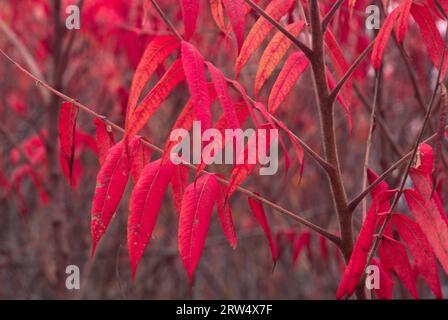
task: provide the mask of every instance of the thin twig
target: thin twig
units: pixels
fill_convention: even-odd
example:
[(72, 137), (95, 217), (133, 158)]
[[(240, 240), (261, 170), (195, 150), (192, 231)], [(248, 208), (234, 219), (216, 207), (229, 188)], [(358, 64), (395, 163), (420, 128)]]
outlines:
[(440, 66), (435, 87), (423, 122), (418, 135), (413, 149), (412, 154), (409, 160), (405, 171), (402, 177), (400, 185), (398, 191), (393, 200), (385, 220), (379, 230), (378, 235), (375, 239), (367, 260), (366, 266), (369, 265), (374, 256), (382, 238), (386, 228), (389, 222), (401, 196), (403, 192), (408, 176), (416, 155), (426, 127), (430, 118), (434, 105), (439, 88), (441, 84), (441, 79), (445, 57), (448, 39), (448, 24), (445, 32), (444, 49), (443, 47), (442, 56), (440, 62)]
[(364, 59), (373, 47), (375, 40), (373, 40), (363, 51), (352, 64), (345, 74), (337, 84), (334, 88), (330, 94), (329, 99), (332, 101), (334, 101), (342, 88), (346, 82), (351, 77), (353, 73), (359, 65)]
[[(372, 139), (376, 118), (376, 112), (379, 87), (381, 76), (381, 71), (376, 73), (375, 80), (374, 94), (373, 99), (372, 108), (370, 116), (369, 127), (369, 131), (366, 143), (366, 147), (364, 159), (363, 170), (362, 189), (364, 190), (367, 185), (367, 170), (369, 166), (370, 151), (372, 144)], [(367, 202), (365, 197), (362, 202), (362, 217), (364, 221), (366, 215), (367, 209)]]
[(322, 22), (322, 28), (323, 32), (325, 32), (331, 20), (334, 16), (345, 0), (338, 0), (332, 7), (329, 11), (324, 18)]
[(159, 6), (155, 0), (150, 0), (152, 4), (160, 16), (164, 21), (165, 23), (175, 35), (179, 40), (179, 41), (183, 41), (183, 38), (171, 22), (167, 17), (163, 11)]
[[(43, 75), (37, 63), (31, 53), (14, 31), (5, 23), (0, 16), (0, 29), (6, 36), (10, 41), (16, 48), (22, 57), (25, 63), (30, 69), (32, 73), (37, 75), (39, 78), (43, 78)], [(48, 103), (50, 97), (47, 91), (40, 89), (39, 92), (41, 95), (45, 105)]]

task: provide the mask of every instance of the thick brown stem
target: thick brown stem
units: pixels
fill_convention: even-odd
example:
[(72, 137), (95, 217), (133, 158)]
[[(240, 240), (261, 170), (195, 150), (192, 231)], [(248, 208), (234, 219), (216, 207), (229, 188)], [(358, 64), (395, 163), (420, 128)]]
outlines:
[(312, 47), (313, 55), (311, 62), (314, 75), (314, 79), (318, 95), (318, 107), (320, 122), (322, 142), (326, 161), (331, 164), (332, 168), (326, 172), (332, 193), (333, 200), (339, 221), (341, 236), (341, 250), (345, 260), (348, 264), (353, 248), (352, 214), (348, 208), (348, 203), (346, 194), (342, 179), (337, 148), (334, 118), (334, 106), (333, 101), (330, 96), (326, 75), (324, 55), (323, 36), (321, 25), (319, 8), (316, 0), (309, 1), (311, 27), (312, 33)]

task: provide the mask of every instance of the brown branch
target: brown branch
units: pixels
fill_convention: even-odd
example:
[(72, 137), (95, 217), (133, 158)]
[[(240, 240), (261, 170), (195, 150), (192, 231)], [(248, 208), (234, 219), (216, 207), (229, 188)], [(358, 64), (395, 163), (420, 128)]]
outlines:
[(152, 4), (158, 13), (165, 23), (169, 28), (175, 35), (179, 40), (179, 41), (183, 41), (183, 38), (168, 18), (163, 11), (159, 6), (155, 0), (150, 0)]
[(334, 101), (342, 88), (346, 82), (352, 75), (353, 73), (359, 65), (364, 59), (373, 47), (375, 40), (373, 40), (363, 51), (352, 64), (340, 81), (339, 81), (330, 94), (330, 95), (329, 99), (333, 101)]
[(339, 221), (341, 237), (341, 248), (345, 261), (348, 262), (353, 248), (352, 215), (347, 209), (347, 198), (342, 178), (336, 141), (336, 137), (334, 119), (334, 106), (333, 101), (329, 99), (329, 90), (325, 71), (324, 48), (323, 49), (324, 41), (321, 26), (319, 6), (317, 0), (310, 0), (308, 4), (310, 12), (310, 18), (312, 37), (312, 49), (313, 53), (311, 61), (312, 70), (313, 70), (315, 86), (317, 90), (318, 100), (318, 107), (322, 140), (325, 158), (332, 166), (332, 170), (327, 171), (327, 175), (332, 193), (333, 200)]
[(322, 22), (322, 29), (325, 34), (325, 32), (331, 20), (334, 16), (345, 0), (337, 0), (339, 1), (335, 2), (331, 9), (329, 11), (324, 18)]

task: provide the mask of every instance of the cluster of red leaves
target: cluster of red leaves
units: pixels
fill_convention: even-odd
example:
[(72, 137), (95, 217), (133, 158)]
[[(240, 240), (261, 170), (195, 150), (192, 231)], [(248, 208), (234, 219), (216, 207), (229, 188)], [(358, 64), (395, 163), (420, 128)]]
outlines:
[[(438, 193), (433, 190), (433, 182), (434, 156), (432, 148), (426, 144), (422, 144), (419, 149), (417, 161), (410, 171), (410, 175), (415, 189), (405, 189), (404, 193), (407, 205), (415, 221), (406, 215), (396, 212), (392, 212), (392, 224), (388, 224), (380, 243), (380, 260), (373, 261), (387, 277), (380, 277), (386, 284), (380, 283), (381, 290), (376, 290), (377, 297), (384, 299), (392, 299), (392, 283), (390, 279), (393, 272), (412, 296), (417, 299), (419, 296), (416, 285), (417, 276), (421, 276), (436, 297), (441, 299), (442, 295), (436, 258), (447, 274), (448, 230), (448, 220), (442, 207)], [(390, 210), (390, 200), (396, 194), (397, 190), (390, 190), (386, 183), (382, 182), (371, 191), (372, 202), (360, 232), (351, 257), (337, 292), (337, 298), (350, 297), (355, 291), (363, 275), (376, 230), (383, 224), (386, 215)], [(369, 170), (368, 175), (371, 182), (379, 178), (373, 171)], [(412, 256), (413, 264), (410, 260), (408, 254)], [(402, 242), (396, 239), (397, 234)], [(396, 233), (392, 232), (395, 226)]]
[[(236, 235), (228, 199), (255, 167), (246, 163), (234, 166), (227, 189), (218, 181), (220, 177), (213, 174), (201, 174), (206, 164), (198, 165), (194, 182), (188, 184), (189, 168), (183, 165), (174, 165), (168, 160), (173, 143), (167, 142), (163, 156), (157, 160), (151, 160), (151, 155), (142, 138), (136, 135), (151, 118), (176, 86), (186, 81), (191, 97), (173, 127), (190, 130), (193, 120), (200, 120), (203, 130), (213, 127), (222, 130), (226, 128), (240, 128), (250, 114), (257, 128), (274, 126), (268, 115), (277, 111), (309, 63), (303, 52), (294, 52), (288, 57), (273, 86), (269, 96), (267, 109), (259, 102), (254, 103), (267, 123), (260, 125), (246, 96), (246, 89), (236, 80), (230, 80), (211, 61), (206, 61), (198, 49), (191, 43), (172, 36), (157, 36), (152, 39), (143, 54), (133, 78), (126, 110), (125, 137), (116, 144), (110, 129), (100, 120), (96, 120), (98, 153), (101, 165), (92, 206), (92, 223), (93, 253), (116, 211), (131, 174), (134, 185), (129, 206), (128, 225), (128, 244), (133, 276), (153, 232), (166, 190), (170, 184), (179, 217), (178, 240), (180, 256), (191, 279), (205, 243), (215, 202), (223, 231), (231, 246), (236, 247)], [(412, 268), (405, 245), (395, 239), (390, 225), (380, 243), (380, 259), (372, 262), (380, 267), (383, 287), (375, 293), (381, 298), (391, 298), (393, 285), (390, 274), (394, 272), (414, 298), (418, 297), (415, 281), (420, 274), (437, 297), (442, 297), (437, 271), (436, 256), (446, 270), (448, 243), (444, 237), (448, 236), (446, 218), (437, 195), (431, 191), (432, 154), (429, 146), (423, 145), (420, 150), (422, 164), (410, 173), (416, 189), (405, 192), (407, 202), (416, 222), (403, 214), (393, 213), (392, 221), (401, 239), (407, 246), (414, 259)], [(236, 78), (254, 53), (262, 44), (273, 27), (266, 19), (260, 17), (244, 39), (245, 17), (251, 10), (240, 0), (210, 1), (213, 16), (219, 28), (229, 37), (230, 30), (234, 31), (239, 54), (235, 63)], [(337, 293), (338, 298), (352, 296), (363, 274), (367, 258), (376, 230), (382, 223), (389, 208), (390, 198), (397, 193), (383, 182), (371, 192), (373, 200)], [(408, 17), (411, 13), (422, 31), (431, 57), (436, 65), (442, 49), (442, 40), (437, 32), (428, 7), (406, 1), (389, 14), (377, 38), (372, 55), (372, 64), (376, 69), (380, 65), (388, 39), (395, 23), (397, 40), (402, 41), (406, 33)], [(76, 165), (76, 125), (77, 107), (65, 102), (61, 108), (60, 127), (61, 149), (61, 165), (70, 183), (75, 185)], [(256, 97), (285, 56), (292, 43), (280, 32), (276, 32), (261, 56), (255, 79), (254, 92)], [(332, 32), (328, 30), (324, 40), (336, 75), (342, 77), (349, 68), (341, 49)], [(277, 246), (271, 234), (262, 203), (249, 197), (249, 207), (268, 238), (274, 263), (278, 256)], [(185, 40), (194, 36), (199, 5), (199, 1), (181, 1), (185, 27)], [(177, 50), (181, 54), (146, 96), (139, 101), (144, 88), (159, 66)], [(295, 4), (294, 0), (274, 0), (264, 9), (273, 19), (278, 20), (290, 11)], [(306, 247), (311, 257), (309, 232), (292, 239), (293, 261), (297, 261), (302, 249)], [(351, 83), (349, 79), (337, 99), (347, 112), (350, 129), (351, 119), (349, 105), (351, 98)], [(222, 107), (222, 117), (213, 125), (211, 104), (217, 97)], [(303, 151), (288, 129), (280, 123), (293, 143), (299, 161), (303, 165)], [(304, 27), (303, 22), (295, 22), (284, 26), (292, 35), (298, 36)], [(229, 84), (242, 96), (243, 101), (235, 102), (230, 93)], [(331, 72), (327, 70), (329, 88), (336, 84)], [(322, 255), (328, 255), (325, 241), (320, 241)], [(230, 26), (226, 26), (223, 7), (229, 19)], [(213, 82), (207, 84), (206, 68)], [(375, 180), (375, 174), (370, 171), (369, 178)], [(243, 153), (246, 157), (250, 140)]]
[[(144, 52), (133, 78), (128, 101), (125, 126), (126, 130), (124, 139), (115, 144), (101, 124), (97, 122), (97, 139), (102, 165), (97, 178), (97, 184), (92, 205), (92, 225), (93, 251), (104, 234), (117, 208), (128, 181), (129, 173), (133, 176), (134, 185), (129, 207), (128, 230), (128, 243), (133, 275), (153, 232), (166, 190), (171, 185), (179, 217), (179, 251), (190, 279), (199, 260), (207, 234), (214, 205), (216, 202), (218, 214), (224, 233), (232, 247), (236, 247), (237, 240), (228, 199), (243, 181), (252, 173), (256, 166), (245, 162), (234, 167), (231, 174), (229, 188), (224, 188), (213, 174), (200, 174), (206, 165), (202, 162), (197, 168), (195, 181), (188, 185), (188, 168), (182, 165), (176, 166), (168, 160), (173, 143), (167, 142), (163, 156), (158, 160), (151, 161), (150, 157), (135, 156), (143, 146), (141, 137), (135, 136), (151, 118), (175, 87), (185, 80), (192, 96), (173, 127), (189, 130), (194, 119), (200, 121), (203, 130), (213, 127), (222, 131), (227, 128), (240, 128), (250, 113), (258, 129), (274, 126), (264, 106), (258, 102), (257, 106), (267, 123), (260, 126), (247, 99), (237, 103), (230, 94), (229, 83), (246, 98), (245, 89), (236, 80), (231, 81), (211, 62), (205, 60), (197, 48), (191, 43), (179, 40), (173, 36), (159, 36), (153, 38)], [(252, 29), (246, 40), (242, 41), (244, 25), (243, 5), (241, 1), (223, 1), (241, 50), (236, 63), (237, 74), (273, 27), (261, 18)], [(261, 63), (255, 86), (260, 88), (280, 61), (289, 47), (284, 45), (284, 36), (276, 35), (267, 49), (266, 61)], [(139, 101), (143, 89), (161, 63), (179, 48), (180, 56), (145, 97)], [(273, 260), (278, 256), (262, 204), (249, 197), (249, 207), (269, 239)], [(190, 38), (194, 32), (198, 9), (198, 1), (182, 1), (184, 15), (186, 39)], [(279, 19), (291, 9), (294, 1), (276, 0), (265, 9)], [(301, 72), (283, 77), (283, 81), (291, 83), (289, 90), (276, 93), (276, 109), (289, 91)], [(213, 126), (211, 105), (216, 96), (221, 104), (223, 114)], [(303, 164), (303, 152), (299, 144), (294, 144), (299, 160)], [(304, 23), (300, 23), (289, 27), (298, 35)], [(251, 138), (242, 155), (247, 159), (248, 146), (256, 141)], [(213, 83), (207, 84), (206, 67)], [(140, 168), (137, 173), (133, 173), (134, 166)], [(61, 136), (70, 145), (69, 138)], [(73, 121), (62, 120), (72, 125)], [(307, 64), (300, 55), (299, 60)], [(296, 68), (304, 70), (299, 64)], [(66, 162), (71, 163), (68, 155)], [(258, 41), (257, 46), (251, 41)], [(280, 84), (275, 90), (280, 91)], [(282, 53), (278, 55), (281, 46)]]
[[(234, 79), (228, 78), (212, 61), (207, 61), (193, 41), (200, 7), (199, 0), (181, 0), (185, 34), (184, 41), (172, 35), (160, 35), (153, 37), (145, 49), (138, 50), (128, 43), (137, 43), (135, 34), (121, 30), (119, 24), (125, 22), (128, 8), (123, 0), (89, 2), (85, 15), (88, 32), (97, 37), (100, 44), (106, 42), (109, 34), (114, 34), (136, 68), (126, 105), (125, 137), (116, 143), (111, 128), (101, 119), (95, 120), (96, 140), (76, 127), (78, 108), (68, 101), (61, 106), (59, 123), (60, 145), (60, 166), (70, 185), (76, 188), (82, 175), (79, 152), (86, 147), (97, 153), (101, 167), (98, 173), (91, 213), (92, 254), (103, 236), (117, 210), (130, 176), (133, 182), (128, 218), (128, 246), (133, 275), (153, 233), (166, 191), (170, 186), (179, 218), (178, 241), (180, 256), (191, 279), (204, 247), (215, 204), (224, 235), (233, 249), (237, 246), (237, 239), (229, 199), (233, 193), (255, 169), (256, 165), (247, 164), (235, 165), (230, 173), (229, 186), (225, 188), (219, 175), (204, 173), (205, 161), (197, 166), (194, 181), (190, 182), (189, 168), (184, 165), (173, 165), (168, 158), (174, 143), (167, 141), (161, 158), (153, 159), (145, 139), (137, 135), (158, 110), (175, 88), (185, 82), (190, 92), (190, 98), (171, 129), (191, 129), (193, 120), (201, 121), (202, 128), (231, 129), (241, 128), (249, 118), (254, 122), (256, 129), (279, 126), (291, 140), (302, 171), (304, 158), (301, 146), (282, 122), (273, 123), (269, 116), (277, 113), (299, 79), (307, 70), (309, 62), (304, 53), (296, 50), (287, 56), (292, 44), (283, 34), (277, 30), (264, 49), (258, 64), (253, 86), (254, 97), (259, 101), (253, 103), (248, 100), (245, 87), (238, 80), (242, 70), (275, 28), (263, 17), (259, 18), (246, 35), (246, 20), (252, 9), (241, 0), (209, 0), (210, 9), (217, 26), (227, 38), (235, 37), (238, 55), (234, 65)], [(438, 194), (434, 189), (432, 176), (434, 158), (431, 146), (421, 145), (417, 162), (410, 173), (414, 189), (403, 192), (412, 217), (394, 212), (384, 235), (381, 239), (379, 255), (370, 262), (380, 268), (381, 288), (374, 291), (379, 298), (392, 298), (394, 274), (414, 298), (418, 298), (416, 280), (420, 275), (437, 298), (442, 297), (437, 262), (448, 274), (448, 222)], [(411, 15), (415, 21), (434, 66), (445, 74), (448, 61), (439, 66), (444, 44), (435, 21), (441, 14), (433, 0), (419, 2), (406, 0), (388, 14), (376, 39), (371, 58), (372, 66), (377, 69), (381, 66), (387, 44), (395, 26), (395, 36), (400, 43), (405, 40)], [(337, 292), (337, 298), (349, 297), (354, 293), (362, 278), (375, 234), (390, 209), (390, 200), (397, 193), (384, 182), (371, 191), (372, 201)], [(21, 199), (20, 186), (24, 177), (29, 174), (43, 202), (49, 197), (39, 174), (47, 161), (44, 140), (47, 132), (43, 131), (28, 138), (11, 152), (11, 161), (17, 164), (22, 156), (28, 160), (16, 168), (8, 180), (0, 173), (0, 185)], [(344, 37), (338, 40), (329, 27), (325, 34), (325, 43), (330, 64), (326, 72), (329, 88), (335, 87), (336, 77), (341, 79), (350, 67), (340, 46), (348, 41)], [(296, 37), (301, 36), (305, 24), (301, 21), (283, 23), (297, 4), (295, 0), (273, 0), (263, 9), (275, 20), (281, 22), (286, 30)], [(279, 257), (279, 246), (272, 236), (262, 203), (252, 197), (248, 197), (249, 207), (268, 239), (273, 261)], [(305, 232), (299, 235), (287, 234), (293, 250), (293, 261), (297, 262), (301, 253), (305, 248), (311, 260), (311, 233)], [(349, 78), (338, 97), (338, 102), (345, 110), (349, 127), (351, 128), (350, 104), (352, 96), (352, 84)], [(146, 85), (163, 67), (163, 63), (174, 55), (176, 59), (147, 94), (141, 97)], [(96, 22), (106, 16), (115, 18), (115, 27), (98, 33)], [(271, 88), (265, 106), (261, 101), (260, 94), (279, 67), (280, 71)], [(222, 107), (222, 114), (214, 124), (211, 104), (217, 99)], [(325, 238), (319, 237), (320, 256), (328, 258), (328, 250)], [(349, 10), (341, 15), (348, 15), (363, 2), (352, 0), (343, 5)], [(10, 96), (11, 104), (19, 114), (26, 109), (16, 97)], [(365, 35), (358, 35), (358, 52), (362, 51), (369, 40)], [(41, 55), (43, 60), (48, 53), (48, 44), (42, 43)], [(367, 66), (360, 65), (357, 76), (367, 72)], [(264, 123), (254, 114), (253, 105), (260, 113)], [(440, 1), (443, 10), (448, 13), (446, 1)], [(362, 25), (362, 19), (352, 17), (358, 26)], [(370, 181), (376, 180), (376, 175), (369, 170)], [(251, 140), (243, 152), (246, 159)], [(300, 2), (307, 11), (307, 0)], [(323, 15), (330, 7), (323, 5)], [(285, 168), (289, 157), (285, 151)], [(48, 6), (43, 5), (43, 10), (48, 12)], [(211, 82), (207, 83), (207, 70)]]

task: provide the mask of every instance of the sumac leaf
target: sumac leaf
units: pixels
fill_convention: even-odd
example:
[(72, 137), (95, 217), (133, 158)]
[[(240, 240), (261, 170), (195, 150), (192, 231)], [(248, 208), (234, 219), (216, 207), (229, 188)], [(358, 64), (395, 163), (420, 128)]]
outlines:
[(201, 123), (202, 131), (212, 127), (211, 100), (207, 84), (203, 57), (195, 47), (187, 42), (183, 41), (181, 45), (182, 62), (191, 96), (193, 107), (197, 118)]
[(199, 0), (181, 0), (181, 5), (183, 17), (185, 31), (186, 39), (189, 40), (195, 31), (199, 9)]
[(248, 202), (251, 210), (253, 214), (263, 230), (267, 237), (269, 242), (269, 244), (271, 251), (271, 255), (274, 263), (276, 263), (277, 257), (278, 257), (278, 253), (275, 241), (273, 239), (269, 226), (262, 203), (254, 198), (248, 197)]
[(127, 123), (129, 123), (141, 93), (143, 89), (159, 65), (180, 45), (179, 41), (175, 36), (167, 35), (157, 36), (153, 38), (146, 48), (134, 74), (129, 95), (126, 115)]
[(438, 272), (437, 262), (433, 251), (428, 241), (417, 223), (406, 216), (398, 213), (392, 216), (392, 221), (400, 237), (406, 244), (414, 259), (414, 265), (417, 271), (424, 279), (433, 293), (439, 299), (443, 298), (442, 297), (441, 287)]
[(387, 17), (375, 40), (375, 43), (372, 52), (371, 58), (372, 64), (375, 69), (379, 69), (380, 68), (384, 53), (386, 47), (396, 20), (400, 12), (400, 6), (391, 12)]
[(237, 245), (237, 239), (234, 224), (229, 201), (225, 202), (225, 188), (221, 185), (219, 185), (218, 195), (217, 200), (217, 208), (219, 220), (224, 234), (231, 247), (235, 249)]
[(97, 244), (104, 234), (112, 218), (115, 213), (124, 191), (129, 177), (129, 163), (124, 146), (124, 140), (123, 140), (111, 148), (97, 176), (95, 194), (92, 202), (91, 217), (91, 232), (93, 241), (92, 252), (92, 256), (95, 251)]
[(137, 133), (146, 123), (157, 110), (163, 102), (177, 85), (185, 79), (185, 75), (182, 66), (182, 61), (178, 59), (173, 64), (159, 81), (145, 97), (137, 107), (133, 113), (129, 125), (126, 127), (128, 136), (131, 137)]
[(96, 133), (96, 144), (98, 152), (98, 158), (101, 166), (103, 164), (106, 158), (110, 148), (115, 145), (115, 139), (112, 130), (112, 128), (103, 121), (97, 118), (95, 119)]
[(70, 102), (63, 102), (61, 106), (60, 111), (58, 126), (59, 130), (59, 136), (61, 153), (68, 166), (69, 172), (69, 181), (72, 186), (73, 165), (75, 154), (75, 148), (76, 126), (78, 112), (79, 110), (77, 106)]
[(142, 137), (136, 136), (129, 144), (130, 168), (131, 176), (134, 183), (136, 184), (143, 169), (150, 160), (151, 158), (151, 150), (142, 143)]
[[(254, 89), (254, 93), (257, 98), (261, 89), (265, 83), (270, 77), (277, 66), (283, 58), (286, 53), (290, 47), (292, 43), (282, 32), (277, 32), (272, 39), (264, 51), (259, 63), (256, 75)], [(285, 27), (286, 30), (296, 37), (298, 36), (301, 31), (303, 27), (303, 22), (299, 21), (291, 24)]]
[(128, 221), (128, 246), (132, 269), (132, 276), (134, 278), (137, 266), (150, 239), (162, 204), (163, 198), (175, 168), (174, 164), (169, 161), (162, 164), (160, 158), (159, 160), (149, 163), (143, 168), (139, 179), (133, 190), (130, 201)]
[(414, 298), (418, 299), (419, 296), (417, 291), (415, 279), (409, 260), (406, 250), (405, 246), (401, 243), (387, 236), (383, 236), (380, 246), (380, 252), (381, 262), (384, 269), (388, 273), (393, 270), (402, 283)]
[(301, 52), (297, 52), (289, 56), (278, 76), (272, 88), (268, 101), (268, 109), (271, 114), (275, 114), (278, 110), (281, 104), (285, 99), (291, 91), (296, 82), (302, 74), (306, 69), (309, 63), (305, 55)]
[[(273, 28), (273, 25), (268, 22), (264, 17), (260, 17), (254, 25), (247, 36), (243, 44), (241, 49), (235, 65), (235, 78), (237, 78), (241, 70), (253, 54), (260, 46), (266, 37)], [(295, 0), (274, 0), (267, 6), (265, 10), (268, 15), (274, 20), (278, 20), (288, 12), (290, 8), (294, 5)]]
[(245, 17), (243, 7), (244, 0), (223, 0), (224, 7), (228, 16), (237, 41), (238, 49), (239, 51), (241, 48), (244, 40), (245, 22)]
[(338, 300), (344, 297), (350, 297), (354, 292), (360, 280), (366, 266), (367, 259), (372, 243), (374, 234), (377, 226), (378, 218), (377, 214), (381, 212), (381, 208), (383, 204), (388, 202), (395, 193), (395, 191), (383, 191), (374, 198), (366, 216), (366, 218), (363, 224), (348, 264), (346, 268), (342, 279), (339, 285), (336, 296)]
[(178, 242), (180, 254), (182, 261), (191, 281), (193, 274), (199, 261), (206, 239), (209, 228), (213, 208), (216, 200), (218, 189), (218, 183), (214, 175), (206, 174), (198, 178), (195, 183), (190, 184), (186, 189), (184, 193), (179, 221), (178, 238)]

